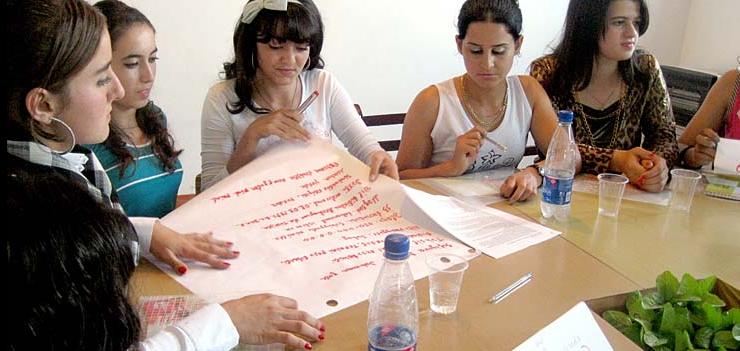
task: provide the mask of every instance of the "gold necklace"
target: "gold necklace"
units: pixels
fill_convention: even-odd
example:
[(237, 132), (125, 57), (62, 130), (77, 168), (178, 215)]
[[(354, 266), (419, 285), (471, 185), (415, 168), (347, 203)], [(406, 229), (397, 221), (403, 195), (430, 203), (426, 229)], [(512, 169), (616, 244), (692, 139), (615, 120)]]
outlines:
[[(621, 128), (621, 124), (622, 124), (625, 100), (627, 97), (626, 84), (623, 84), (621, 89), (623, 93), (621, 97), (618, 101), (618, 107), (616, 111), (616, 120), (612, 129), (612, 133), (610, 141), (608, 145), (608, 149), (614, 149), (616, 142), (618, 132)], [(592, 146), (596, 145), (594, 137), (589, 125), (588, 120), (580, 102), (574, 100), (573, 109), (576, 116), (583, 125)], [(575, 97), (576, 93), (574, 92), (571, 94)]]
[[(261, 91), (262, 90), (255, 87), (255, 91), (259, 97), (259, 98), (263, 100), (267, 106), (269, 111), (272, 112), (277, 110), (272, 106), (272, 102), (266, 98), (262, 95)], [(296, 78), (295, 90), (294, 88), (294, 93), (290, 101), (290, 108), (292, 108), (297, 105), (295, 105), (295, 99), (297, 95), (298, 90), (299, 83), (298, 85), (299, 80), (297, 79)]]
[(480, 118), (476, 113), (471, 104), (472, 101), (468, 94), (465, 84), (465, 74), (461, 78), (461, 84), (463, 99), (463, 107), (476, 125), (479, 125), (488, 131), (492, 130), (503, 116), (507, 107), (508, 99), (508, 81), (505, 79), (505, 87), (504, 94), (501, 105), (493, 115), (488, 119)]
[(619, 88), (613, 88), (607, 97), (603, 100), (600, 99), (590, 92), (586, 91), (584, 91), (584, 92), (596, 101), (599, 105), (599, 109), (602, 110), (607, 107), (606, 105), (610, 100), (614, 93)]

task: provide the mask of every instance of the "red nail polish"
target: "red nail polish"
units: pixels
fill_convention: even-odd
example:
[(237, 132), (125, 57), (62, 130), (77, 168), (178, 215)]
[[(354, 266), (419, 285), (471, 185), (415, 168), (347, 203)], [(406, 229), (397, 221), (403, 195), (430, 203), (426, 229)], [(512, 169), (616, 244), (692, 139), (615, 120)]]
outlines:
[(222, 263), (228, 267), (231, 265), (229, 262), (222, 261)]
[(226, 242), (226, 245), (228, 246), (232, 246), (235, 244), (232, 242)]
[(240, 251), (232, 251), (233, 254), (238, 255), (240, 254)]
[(304, 346), (305, 349), (310, 350), (312, 349), (312, 345), (310, 343), (306, 343)]
[(319, 329), (320, 331), (325, 332), (326, 329), (324, 325), (322, 325)]
[(177, 268), (177, 271), (180, 275), (184, 275), (187, 271), (187, 267), (185, 266), (181, 266)]
[(323, 340), (325, 339), (325, 335), (323, 333), (318, 336), (319, 340)]

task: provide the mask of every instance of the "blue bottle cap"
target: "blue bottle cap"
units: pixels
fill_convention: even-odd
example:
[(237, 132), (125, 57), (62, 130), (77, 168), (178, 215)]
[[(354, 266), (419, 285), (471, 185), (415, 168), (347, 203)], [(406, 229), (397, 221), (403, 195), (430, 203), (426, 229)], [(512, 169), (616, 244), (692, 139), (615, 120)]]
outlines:
[(563, 122), (570, 123), (573, 121), (574, 116), (572, 111), (568, 110), (560, 110), (558, 113), (559, 122)]
[(388, 259), (395, 260), (403, 260), (408, 258), (409, 254), (410, 240), (406, 235), (394, 233), (395, 234), (389, 234), (385, 239), (385, 245), (384, 243), (385, 252), (384, 256)]

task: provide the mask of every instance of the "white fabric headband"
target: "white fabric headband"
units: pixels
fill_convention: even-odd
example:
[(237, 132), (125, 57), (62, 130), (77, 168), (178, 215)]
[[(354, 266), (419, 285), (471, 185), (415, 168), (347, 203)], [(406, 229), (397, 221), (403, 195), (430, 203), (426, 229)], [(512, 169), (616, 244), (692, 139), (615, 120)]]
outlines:
[(288, 3), (301, 4), (298, 0), (253, 0), (255, 1), (250, 1), (244, 6), (241, 18), (242, 23), (250, 24), (254, 20), (261, 10), (265, 9), (279, 11), (287, 11)]

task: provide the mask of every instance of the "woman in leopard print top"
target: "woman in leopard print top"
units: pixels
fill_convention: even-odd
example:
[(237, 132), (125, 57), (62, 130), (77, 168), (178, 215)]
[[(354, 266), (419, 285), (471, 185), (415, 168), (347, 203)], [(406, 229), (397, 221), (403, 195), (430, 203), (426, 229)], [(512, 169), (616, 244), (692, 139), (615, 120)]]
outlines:
[(675, 133), (675, 124), (662, 74), (657, 60), (650, 54), (635, 50), (638, 38), (647, 31), (649, 15), (644, 0), (571, 0), (567, 15), (563, 39), (552, 54), (541, 58), (532, 63), (530, 74), (540, 82), (548, 93), (555, 109), (573, 109), (575, 116), (573, 127), (582, 158), (582, 170), (589, 173), (615, 172), (625, 174), (632, 183), (645, 190), (655, 192), (662, 191), (668, 179), (668, 171), (676, 160), (678, 150)]

